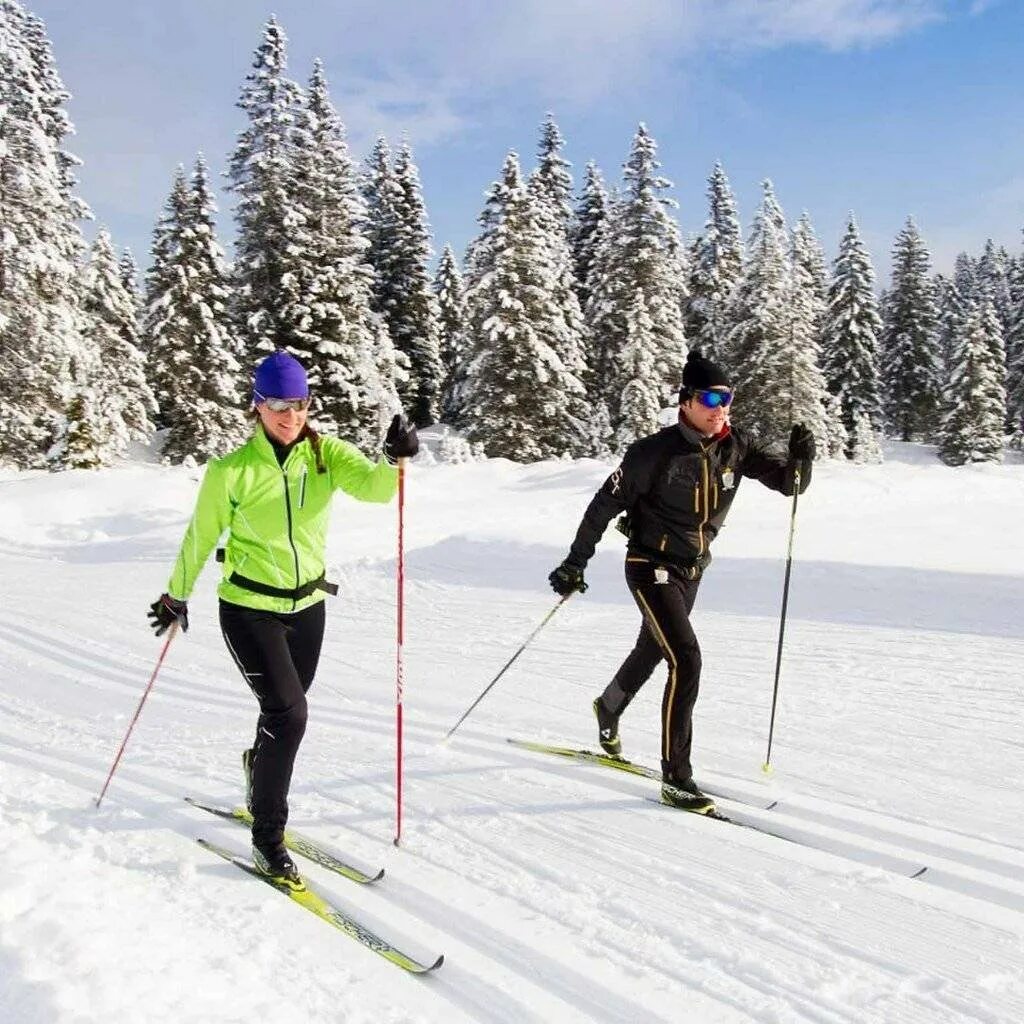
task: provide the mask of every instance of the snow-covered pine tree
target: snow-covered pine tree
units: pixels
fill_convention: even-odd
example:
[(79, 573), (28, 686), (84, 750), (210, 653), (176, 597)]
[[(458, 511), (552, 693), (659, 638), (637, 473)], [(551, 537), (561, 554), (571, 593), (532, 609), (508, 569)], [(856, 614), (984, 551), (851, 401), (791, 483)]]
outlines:
[(460, 409), (460, 383), (463, 378), (468, 346), (465, 293), (462, 277), (455, 254), (450, 244), (446, 244), (442, 252), (434, 282), (434, 289), (438, 304), (441, 343), (440, 354), (444, 372), (441, 393), (442, 422), (453, 423), (458, 420)]
[[(528, 186), (540, 224), (548, 237), (549, 254), (546, 260), (552, 268), (551, 290), (553, 302), (562, 310), (565, 328), (554, 335), (562, 345), (556, 352), (569, 375), (587, 385), (588, 380), (588, 350), (586, 324), (579, 304), (569, 233), (572, 211), (570, 202), (572, 187), (569, 164), (559, 155), (564, 142), (551, 114), (548, 114), (541, 131), (537, 167), (531, 175)], [(566, 453), (576, 456), (594, 455), (604, 439), (594, 437), (589, 425), (592, 409), (586, 395), (570, 391), (566, 396), (565, 414), (567, 421), (579, 425), (578, 438)]]
[(965, 307), (972, 303), (980, 301), (981, 297), (979, 283), (979, 270), (977, 262), (967, 252), (962, 252), (957, 255), (954, 265), (954, 282)]
[(620, 421), (615, 438), (615, 448), (621, 453), (637, 439), (658, 430), (658, 416), (663, 404), (661, 391), (655, 378), (653, 354), (649, 341), (653, 327), (646, 310), (643, 290), (637, 289), (633, 302), (627, 311), (627, 343), (620, 359), (626, 382), (620, 402)]
[(154, 257), (159, 246), (160, 266), (155, 262), (149, 280), (145, 325), (151, 374), (159, 389), (157, 397), (163, 423), (169, 427), (162, 454), (172, 462), (203, 461), (223, 454), (241, 442), (246, 433), (240, 389), (247, 385), (230, 329), (227, 276), (222, 250), (215, 235), (215, 207), (205, 163), (199, 156), (191, 181), (182, 195), (182, 172), (177, 173), (164, 214), (154, 234)]
[[(967, 318), (967, 308), (954, 278), (941, 274), (936, 274), (933, 279), (933, 292), (937, 311), (936, 342), (940, 371), (940, 381), (949, 382), (952, 377), (954, 355)], [(940, 388), (939, 405), (944, 405)], [(946, 414), (943, 409), (941, 419)]]
[[(732, 419), (767, 445), (778, 444), (792, 421), (791, 412), (795, 412), (790, 386), (794, 367), (789, 351), (798, 343), (790, 337), (794, 327), (791, 305), (794, 295), (784, 218), (770, 181), (763, 181), (763, 195), (748, 241), (743, 273), (733, 292), (725, 318), (729, 326), (726, 343), (737, 393)], [(809, 294), (807, 300), (805, 333), (812, 331), (813, 303)]]
[[(146, 379), (145, 360), (139, 346), (136, 307), (122, 281), (121, 272), (109, 233), (101, 228), (94, 242), (82, 282), (83, 343), (91, 355), (83, 369), (83, 390), (77, 395), (76, 420), (81, 428), (83, 421), (90, 413), (102, 415), (105, 422), (101, 431), (91, 430), (90, 457), (95, 457), (99, 464), (109, 464), (114, 458), (127, 456), (131, 442), (148, 442), (157, 408), (155, 399)], [(76, 444), (68, 444), (62, 459), (64, 463), (75, 452)]]
[(891, 432), (905, 442), (916, 439), (930, 440), (937, 430), (941, 388), (938, 319), (933, 282), (930, 277), (930, 255), (912, 218), (908, 217), (893, 245), (891, 286), (885, 302), (881, 340), (881, 379), (886, 391), (886, 419)]
[(64, 108), (68, 95), (61, 82), (43, 24), (15, 0), (0, 0), (0, 406), (0, 462), (21, 467), (45, 466), (47, 454), (64, 427), (66, 405), (72, 399), (70, 360), (80, 350), (79, 270), (84, 244), (77, 222), (89, 212), (73, 192), (76, 159), (62, 149), (64, 140), (73, 130)]
[(833, 267), (823, 337), (822, 365), (830, 391), (839, 397), (845, 428), (850, 436), (851, 455), (857, 416), (866, 413), (874, 429), (878, 431), (881, 418), (879, 379), (878, 339), (881, 325), (874, 288), (874, 271), (854, 218), (851, 213)]
[(627, 315), (640, 288), (653, 330), (650, 340), (654, 360), (656, 384), (665, 402), (679, 386), (687, 350), (681, 303), (684, 295), (685, 272), (678, 228), (669, 211), (676, 203), (665, 194), (672, 183), (657, 174), (656, 142), (642, 123), (634, 137), (630, 155), (624, 167), (624, 191), (619, 201), (612, 206), (599, 234), (599, 243), (587, 287), (590, 293), (586, 316), (592, 342), (591, 374), (594, 397), (606, 403), (613, 434), (621, 424), (621, 398), (627, 381), (621, 358), (627, 340)]
[(1024, 256), (1013, 262), (1010, 278), (1012, 307), (1011, 324), (1005, 340), (1007, 368), (1007, 424), (1014, 448), (1024, 448)]
[(127, 246), (122, 248), (122, 253), (118, 263), (119, 277), (136, 311), (137, 320), (141, 315), (143, 299), (139, 283), (139, 269), (138, 264), (131, 249)]
[(1005, 357), (1000, 326), (991, 297), (986, 297), (983, 302), (971, 306), (954, 363), (954, 373), (950, 387), (950, 408), (941, 430), (939, 455), (949, 465), (960, 465), (971, 462), (1002, 462), (1005, 409)]
[(341, 436), (367, 450), (377, 449), (381, 425), (399, 405), (392, 378), (381, 376), (378, 356), (389, 366), (391, 344), (384, 321), (373, 309), (373, 272), (366, 260), (368, 244), (363, 230), (367, 216), (357, 173), (348, 151), (344, 128), (332, 104), (321, 61), (315, 61), (304, 106), (299, 115), (289, 192), (291, 205), (303, 222), (304, 250), (296, 256), (290, 303), (284, 307), (284, 316), (293, 323), (292, 343), (287, 347), (306, 367), (316, 403), (314, 413), (318, 428)]
[(564, 310), (556, 300), (550, 234), (543, 224), (544, 215), (530, 189), (524, 184), (515, 152), (506, 158), (500, 193), (502, 200), (499, 220), (487, 224), (487, 243), (476, 248), (477, 255), (486, 252), (490, 268), (467, 292), (467, 319), (478, 327), (473, 334), (461, 422), (471, 441), (483, 443), (487, 454), (525, 462), (560, 456), (576, 446), (583, 424), (573, 423), (565, 412), (571, 400), (584, 394), (582, 382), (569, 373), (557, 354), (566, 348)]
[(824, 455), (830, 450), (829, 439), (836, 429), (829, 426), (827, 385), (821, 366), (820, 342), (824, 324), (827, 290), (823, 252), (808, 214), (804, 212), (795, 225), (791, 236), (789, 326), (783, 341), (780, 357), (783, 372), (782, 387), (789, 395), (789, 411), (787, 419), (782, 425), (784, 436), (794, 424), (801, 423), (811, 431), (816, 440), (818, 450)]
[(587, 284), (594, 261), (600, 230), (608, 214), (609, 199), (602, 175), (595, 162), (591, 161), (586, 166), (583, 185), (570, 232), (570, 244), (573, 254), (576, 289), (581, 308), (585, 311), (589, 296)]
[(833, 459), (846, 459), (849, 447), (849, 435), (843, 422), (842, 409), (838, 396), (827, 393), (825, 403), (827, 434), (826, 446), (824, 453)]
[(687, 306), (686, 334), (690, 344), (699, 348), (710, 359), (728, 361), (724, 343), (725, 313), (734, 288), (742, 273), (743, 259), (742, 234), (736, 206), (728, 179), (720, 162), (716, 162), (708, 181), (707, 195), (709, 203), (709, 212), (702, 234), (695, 239), (691, 252), (689, 289), (690, 297)]
[(980, 288), (992, 298), (993, 306), (1005, 339), (1011, 327), (1013, 320), (1013, 301), (1011, 293), (1009, 270), (1009, 255), (1004, 248), (997, 248), (991, 238), (986, 241), (983, 253), (977, 264), (977, 276)]
[(856, 464), (879, 464), (884, 460), (877, 432), (872, 423), (870, 417), (866, 411), (861, 411), (856, 414), (853, 430), (849, 440), (850, 450), (850, 459)]
[(296, 120), (304, 101), (298, 84), (286, 77), (286, 35), (274, 16), (270, 16), (237, 105), (247, 114), (248, 124), (240, 133), (228, 170), (229, 189), (237, 196), (235, 215), (237, 225), (233, 288), (235, 330), (250, 363), (272, 350), (293, 344), (293, 324), (281, 315), (285, 307), (294, 308), (295, 297), (291, 290), (296, 257), (301, 257), (305, 227), (300, 213), (293, 207), (291, 189), (297, 129)]
[(409, 376), (404, 405), (416, 425), (423, 426), (439, 420), (443, 370), (440, 357), (440, 336), (439, 313), (428, 267), (432, 252), (430, 230), (418, 172), (409, 143), (403, 142), (396, 155), (394, 168), (399, 200), (395, 209), (395, 235), (390, 239), (391, 255), (386, 264), (391, 275), (390, 288), (393, 299), (384, 312), (394, 344), (409, 360)]

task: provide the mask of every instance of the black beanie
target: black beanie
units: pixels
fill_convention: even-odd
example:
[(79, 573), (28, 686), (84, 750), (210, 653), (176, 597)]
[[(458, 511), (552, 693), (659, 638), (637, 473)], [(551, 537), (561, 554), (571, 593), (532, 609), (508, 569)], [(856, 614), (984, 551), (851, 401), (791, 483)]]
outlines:
[(707, 390), (717, 387), (731, 387), (730, 380), (724, 369), (702, 355), (699, 349), (692, 349), (688, 355), (683, 374), (683, 384), (678, 396), (681, 403), (689, 399), (695, 391)]

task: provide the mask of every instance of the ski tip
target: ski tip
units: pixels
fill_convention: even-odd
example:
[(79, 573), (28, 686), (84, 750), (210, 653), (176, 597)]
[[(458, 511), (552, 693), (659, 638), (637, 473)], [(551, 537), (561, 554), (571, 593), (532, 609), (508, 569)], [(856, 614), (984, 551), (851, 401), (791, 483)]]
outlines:
[(385, 869), (382, 867), (376, 874), (368, 877), (370, 882), (376, 882), (380, 880), (384, 877), (385, 873)]
[(443, 965), (445, 959), (444, 954), (440, 954), (434, 963), (427, 967), (424, 973), (436, 970), (438, 968)]

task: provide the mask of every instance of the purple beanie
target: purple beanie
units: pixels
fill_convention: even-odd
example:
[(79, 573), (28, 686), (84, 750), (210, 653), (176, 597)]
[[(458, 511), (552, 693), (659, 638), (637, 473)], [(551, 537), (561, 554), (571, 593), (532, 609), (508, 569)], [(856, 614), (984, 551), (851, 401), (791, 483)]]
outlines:
[(306, 372), (301, 363), (286, 351), (279, 349), (262, 361), (255, 370), (254, 387), (254, 404), (269, 398), (293, 399), (310, 397)]

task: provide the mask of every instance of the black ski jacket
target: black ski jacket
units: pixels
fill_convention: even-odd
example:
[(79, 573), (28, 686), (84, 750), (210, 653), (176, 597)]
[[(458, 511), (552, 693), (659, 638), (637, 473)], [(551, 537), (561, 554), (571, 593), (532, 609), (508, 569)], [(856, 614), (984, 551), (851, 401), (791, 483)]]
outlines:
[[(724, 522), (741, 479), (748, 476), (783, 494), (792, 495), (796, 463), (771, 456), (736, 430), (706, 440), (682, 424), (673, 425), (631, 444), (620, 466), (611, 474), (589, 504), (565, 561), (583, 570), (612, 518), (625, 511), (629, 555), (648, 558), (657, 563), (682, 569), (688, 576), (697, 577), (711, 560), (709, 547)], [(800, 463), (800, 492), (806, 491), (811, 479), (811, 463)]]

